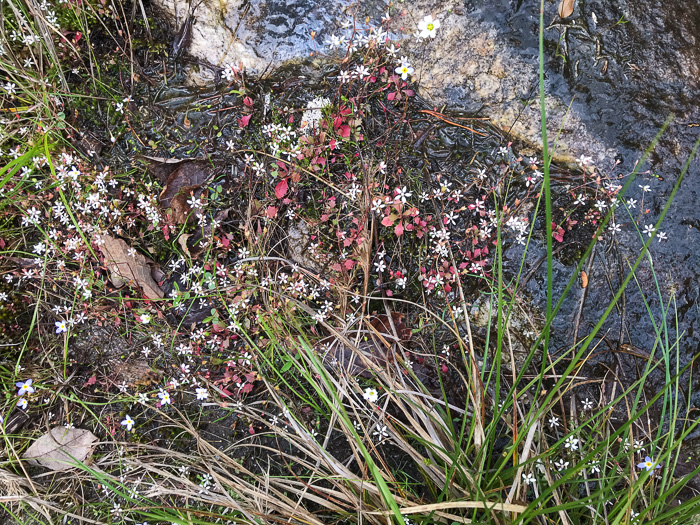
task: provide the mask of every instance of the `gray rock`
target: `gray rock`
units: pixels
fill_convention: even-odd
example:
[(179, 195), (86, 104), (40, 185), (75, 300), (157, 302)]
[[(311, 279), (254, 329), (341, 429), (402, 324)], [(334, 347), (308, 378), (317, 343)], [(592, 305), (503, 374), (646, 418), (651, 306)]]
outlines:
[[(558, 161), (572, 161), (583, 154), (607, 171), (621, 154), (621, 145), (634, 150), (628, 157), (628, 167), (639, 157), (641, 149), (672, 110), (688, 120), (700, 116), (697, 100), (700, 95), (699, 29), (693, 10), (679, 0), (661, 3), (648, 1), (624, 5), (608, 0), (576, 4), (573, 16), (563, 20), (557, 16), (557, 2), (546, 2), (545, 15), (546, 102), (550, 145), (555, 142)], [(435, 104), (489, 116), (493, 123), (523, 140), (541, 146), (540, 116), (538, 101), (538, 48), (539, 4), (499, 0), (459, 2), (452, 0), (419, 0), (394, 5), (390, 14), (397, 22), (391, 29), (403, 31), (402, 49), (416, 68), (421, 94)], [(332, 34), (342, 34), (341, 23), (354, 15), (355, 25), (362, 29), (367, 16), (371, 25), (378, 26), (388, 6), (380, 0), (355, 0), (348, 3), (302, 0), (205, 0), (196, 7), (189, 53), (218, 67), (240, 63), (250, 75), (266, 73), (291, 62), (298, 62), (330, 52), (326, 45)], [(178, 28), (189, 14), (188, 0), (157, 0), (153, 1)], [(436, 39), (426, 42), (415, 38), (417, 23), (428, 13), (442, 21)], [(687, 149), (688, 139), (674, 136), (669, 145), (677, 154)], [(196, 75), (198, 84), (213, 79), (213, 73), (203, 68)]]
[[(290, 61), (297, 61), (309, 58), (314, 53), (316, 46), (311, 36), (312, 31), (317, 31), (317, 42), (328, 30), (333, 30), (342, 11), (342, 3), (326, 0), (317, 1), (301, 0), (232, 0), (220, 1), (206, 0), (198, 4), (193, 0), (195, 22), (192, 26), (191, 39), (186, 51), (195, 57), (222, 68), (228, 65), (242, 65), (246, 72), (253, 75), (271, 71)], [(189, 0), (155, 0), (154, 3), (172, 23), (173, 27), (181, 27), (190, 12)], [(202, 68), (196, 75), (195, 82), (200, 83), (213, 80), (213, 72)]]
[[(513, 371), (513, 362), (515, 366), (515, 372), (518, 373), (522, 368), (529, 354), (530, 349), (541, 329), (542, 325), (533, 317), (532, 312), (528, 313), (517, 303), (513, 308), (509, 317), (502, 350), (501, 364), (505, 370), (509, 372)], [(469, 313), (472, 327), (483, 330), (491, 330), (494, 342), (497, 329), (497, 309), (493, 307), (490, 299), (485, 295), (474, 302)], [(536, 352), (529, 366), (539, 367), (541, 360), (541, 352)], [(512, 360), (510, 353), (512, 349)]]

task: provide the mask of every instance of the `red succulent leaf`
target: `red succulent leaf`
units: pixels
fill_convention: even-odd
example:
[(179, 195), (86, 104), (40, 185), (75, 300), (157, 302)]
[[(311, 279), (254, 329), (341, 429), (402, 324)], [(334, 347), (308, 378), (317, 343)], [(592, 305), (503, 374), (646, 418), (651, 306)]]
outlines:
[(288, 185), (287, 178), (286, 178), (282, 180), (276, 185), (276, 186), (274, 191), (276, 196), (278, 199), (282, 199), (286, 194), (288, 190)]
[(238, 120), (239, 126), (242, 127), (247, 127), (252, 116), (252, 114), (250, 114), (245, 116), (244, 116), (239, 119)]

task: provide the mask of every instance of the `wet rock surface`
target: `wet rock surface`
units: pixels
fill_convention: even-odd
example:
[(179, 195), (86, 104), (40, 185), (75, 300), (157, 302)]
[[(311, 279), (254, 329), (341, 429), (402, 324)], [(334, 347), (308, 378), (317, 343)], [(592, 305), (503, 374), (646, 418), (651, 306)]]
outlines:
[[(312, 39), (312, 32), (324, 33), (334, 27), (343, 7), (343, 2), (294, 0), (288, 1), (279, 0), (263, 1), (228, 0), (224, 2), (205, 1), (191, 4), (186, 0), (156, 0), (155, 4), (172, 24), (179, 29), (186, 23), (189, 15), (193, 16), (191, 36), (185, 47), (189, 54), (219, 68), (223, 68), (228, 64), (241, 66), (250, 73), (260, 75), (274, 70), (288, 61), (297, 61), (309, 58), (318, 47)], [(203, 68), (194, 77), (200, 82), (214, 81), (213, 71)]]

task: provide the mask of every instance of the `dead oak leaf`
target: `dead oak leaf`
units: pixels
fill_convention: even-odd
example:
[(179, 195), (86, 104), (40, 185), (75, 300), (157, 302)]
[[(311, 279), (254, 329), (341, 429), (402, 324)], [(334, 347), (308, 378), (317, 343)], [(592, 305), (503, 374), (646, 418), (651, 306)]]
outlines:
[(53, 428), (34, 442), (22, 456), (32, 464), (45, 467), (53, 471), (63, 471), (75, 467), (77, 462), (84, 462), (92, 456), (98, 438), (88, 430), (71, 428), (61, 426)]
[(138, 252), (134, 252), (134, 256), (129, 254), (129, 247), (125, 241), (113, 237), (107, 234), (100, 235), (102, 242), (101, 249), (105, 259), (105, 265), (110, 272), (110, 279), (113, 285), (118, 288), (127, 282), (134, 283), (140, 287), (147, 298), (152, 300), (163, 298), (164, 294), (152, 276), (149, 261), (145, 256)]

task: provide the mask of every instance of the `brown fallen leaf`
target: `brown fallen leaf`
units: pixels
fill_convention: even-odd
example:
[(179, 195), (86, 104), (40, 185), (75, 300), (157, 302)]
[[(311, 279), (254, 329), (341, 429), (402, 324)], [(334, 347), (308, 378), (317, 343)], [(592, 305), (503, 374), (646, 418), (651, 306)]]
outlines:
[(172, 210), (172, 220), (177, 224), (184, 224), (189, 220), (191, 208), (187, 201), (191, 198), (191, 194), (197, 197), (201, 194), (200, 187), (198, 186), (190, 186), (182, 189), (181, 193), (175, 195), (170, 202), (170, 207)]
[(191, 255), (188, 244), (187, 243), (188, 239), (193, 235), (191, 234), (183, 234), (178, 237), (178, 243), (182, 249), (186, 256), (192, 257), (191, 256)]
[(175, 171), (182, 163), (189, 162), (191, 159), (177, 159), (148, 156), (138, 156), (139, 160), (145, 160), (148, 167), (148, 172), (154, 177), (163, 185), (165, 185), (167, 180), (171, 173)]
[(110, 272), (110, 279), (113, 285), (118, 288), (129, 282), (141, 287), (145, 296), (152, 300), (163, 298), (164, 294), (152, 276), (149, 261), (145, 256), (138, 252), (133, 256), (128, 254), (129, 247), (125, 241), (113, 237), (107, 234), (100, 235), (102, 242), (101, 250), (105, 258), (105, 265)]
[[(397, 312), (392, 312), (391, 317), (398, 337), (402, 342), (406, 342), (410, 340), (412, 334), (411, 330), (404, 321), (405, 315)], [(370, 325), (380, 333), (386, 335), (393, 336), (393, 332), (387, 315), (382, 314), (377, 316), (376, 316), (370, 321)]]
[(565, 18), (569, 17), (573, 13), (575, 0), (561, 0), (558, 9), (558, 13), (561, 18)]
[(74, 467), (76, 462), (84, 462), (92, 456), (98, 438), (88, 430), (71, 428), (62, 426), (53, 428), (34, 442), (23, 455), (23, 459), (28, 459), (31, 464), (45, 467), (53, 471), (63, 471)]
[(182, 163), (169, 175), (164, 187), (159, 196), (159, 203), (165, 208), (169, 208), (174, 197), (180, 193), (188, 195), (191, 191), (200, 187), (208, 181), (212, 176), (214, 172), (213, 168), (206, 161), (189, 161)]

